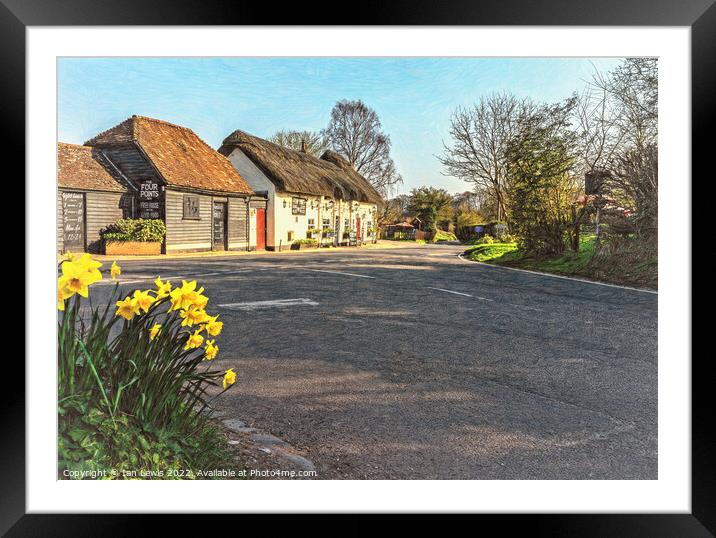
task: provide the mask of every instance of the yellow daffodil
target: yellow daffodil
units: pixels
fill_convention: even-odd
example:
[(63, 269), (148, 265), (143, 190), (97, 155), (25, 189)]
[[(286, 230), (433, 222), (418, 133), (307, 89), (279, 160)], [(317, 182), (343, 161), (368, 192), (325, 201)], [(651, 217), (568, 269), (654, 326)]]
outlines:
[(58, 287), (61, 289), (66, 289), (70, 296), (76, 293), (84, 297), (88, 297), (88, 286), (97, 281), (94, 274), (84, 265), (78, 261), (67, 261), (62, 263), (62, 275), (58, 280)]
[(113, 261), (110, 270), (110, 274), (112, 279), (116, 279), (117, 277), (121, 275), (121, 267), (117, 265), (115, 261)]
[(223, 389), (225, 390), (236, 382), (236, 374), (233, 369), (230, 369), (225, 372), (225, 375), (223, 379)]
[(91, 254), (85, 252), (77, 261), (80, 265), (84, 267), (91, 276), (94, 282), (102, 280), (102, 276), (99, 270), (103, 263), (93, 260)]
[(189, 337), (184, 348), (186, 350), (192, 348), (199, 348), (202, 344), (204, 340), (203, 336), (199, 335), (200, 330), (197, 330)]
[(137, 300), (130, 297), (126, 297), (125, 299), (116, 303), (117, 309), (115, 314), (123, 317), (128, 320), (131, 320), (134, 316), (140, 312), (140, 308), (137, 302)]
[(156, 296), (157, 294), (157, 299), (163, 298), (169, 295), (172, 289), (170, 281), (162, 282), (161, 278), (157, 276), (157, 278), (154, 282), (157, 287)]
[(64, 311), (65, 309), (65, 300), (64, 295), (61, 289), (59, 287), (58, 289), (58, 305), (57, 307), (59, 311)]
[(206, 324), (205, 327), (209, 335), (214, 336), (218, 336), (221, 332), (223, 328), (223, 322), (217, 321), (218, 315), (213, 317), (207, 316)]
[(182, 281), (182, 288), (177, 287), (172, 290), (170, 294), (172, 306), (170, 310), (187, 309), (192, 305), (197, 296), (203, 289), (202, 287), (197, 293), (196, 288), (197, 282), (195, 280), (190, 282)]
[(205, 360), (212, 360), (217, 355), (219, 348), (214, 344), (215, 340), (206, 340), (205, 355)]
[(205, 309), (208, 303), (208, 297), (202, 294), (204, 288), (200, 288), (193, 299), (193, 305), (198, 309)]
[(161, 332), (161, 326), (160, 324), (156, 324), (151, 328), (150, 333), (150, 340), (154, 340)]
[[(203, 310), (190, 306), (187, 310), (183, 310), (180, 312), (180, 316), (183, 320), (181, 326), (191, 326), (195, 324), (199, 324), (204, 322), (208, 316)], [(198, 329), (199, 333), (203, 328)]]
[(133, 299), (136, 300), (138, 307), (145, 312), (147, 312), (156, 299), (150, 295), (149, 291), (142, 291), (136, 290), (133, 295)]

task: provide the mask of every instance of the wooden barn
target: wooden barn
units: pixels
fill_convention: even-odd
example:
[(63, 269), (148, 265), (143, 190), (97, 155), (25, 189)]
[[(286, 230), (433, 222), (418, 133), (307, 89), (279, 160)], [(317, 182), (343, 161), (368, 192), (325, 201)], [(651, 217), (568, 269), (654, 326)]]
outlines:
[(251, 250), (265, 246), (265, 227), (256, 223), (257, 210), (266, 208), (266, 198), (257, 195), (227, 159), (204, 142), (190, 129), (160, 120), (135, 115), (119, 124), (99, 134), (85, 143), (93, 155), (98, 156), (107, 170), (126, 184), (132, 199), (130, 214), (135, 218), (159, 218), (165, 221), (167, 230), (163, 252), (221, 250)]
[(376, 240), (376, 226), (377, 204), (381, 202), (381, 196), (365, 178), (355, 171), (348, 161), (335, 152), (328, 150), (319, 158), (302, 151), (294, 151), (242, 131), (236, 130), (224, 140), (219, 152), (228, 157), (236, 169), (255, 191), (266, 193), (268, 204), (266, 213), (268, 249), (278, 249), (309, 238), (314, 239), (318, 236), (322, 244), (357, 244)]
[(132, 186), (117, 173), (113, 173), (112, 168), (99, 151), (90, 147), (59, 142), (57, 149), (58, 175), (57, 208), (57, 247), (59, 252), (80, 251), (99, 252), (101, 247), (99, 231), (119, 218), (131, 216), (133, 199)]

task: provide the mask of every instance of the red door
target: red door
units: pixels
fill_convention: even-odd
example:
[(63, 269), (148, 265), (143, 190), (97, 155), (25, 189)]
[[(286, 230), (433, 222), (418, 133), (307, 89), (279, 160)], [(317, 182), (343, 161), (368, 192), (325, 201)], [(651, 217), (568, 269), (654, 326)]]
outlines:
[(356, 237), (357, 241), (361, 241), (361, 221), (360, 217), (356, 217)]
[(265, 208), (257, 208), (256, 213), (256, 218), (257, 250), (265, 250), (266, 246), (266, 229)]

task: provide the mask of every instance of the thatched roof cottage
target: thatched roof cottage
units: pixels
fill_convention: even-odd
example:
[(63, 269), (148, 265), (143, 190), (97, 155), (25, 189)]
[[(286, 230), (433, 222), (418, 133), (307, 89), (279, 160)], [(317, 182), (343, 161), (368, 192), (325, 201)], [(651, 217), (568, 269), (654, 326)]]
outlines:
[(365, 178), (355, 171), (348, 161), (333, 151), (326, 151), (319, 159), (303, 151), (294, 151), (238, 130), (226, 137), (218, 151), (226, 156), (240, 174), (257, 193), (265, 193), (268, 199), (267, 212), (267, 248), (272, 249), (288, 246), (296, 241), (308, 238), (319, 238), (323, 244), (328, 242), (333, 244), (368, 241), (375, 237), (375, 221), (377, 206), (382, 197)]

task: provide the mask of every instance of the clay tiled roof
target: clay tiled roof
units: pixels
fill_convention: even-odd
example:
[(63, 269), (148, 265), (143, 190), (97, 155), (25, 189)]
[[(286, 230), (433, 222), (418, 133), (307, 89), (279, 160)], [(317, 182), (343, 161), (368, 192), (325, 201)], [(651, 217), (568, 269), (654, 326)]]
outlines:
[(191, 129), (155, 119), (139, 116), (133, 116), (118, 125), (98, 135), (85, 143), (90, 146), (109, 147), (137, 143), (168, 185), (231, 193), (253, 194), (252, 190), (226, 157), (217, 152), (198, 137)]
[(58, 183), (59, 187), (87, 190), (110, 191), (123, 192), (127, 190), (126, 186), (110, 172), (111, 169), (99, 150), (90, 147), (60, 142), (58, 146)]
[(234, 148), (238, 148), (276, 185), (279, 190), (367, 202), (378, 203), (382, 200), (381, 196), (367, 180), (352, 168), (349, 162), (335, 152), (328, 150), (319, 159), (309, 154), (289, 149), (238, 130), (227, 136), (219, 150), (223, 155), (230, 155)]

